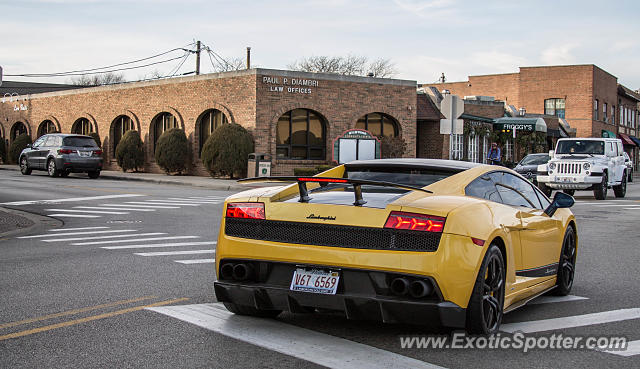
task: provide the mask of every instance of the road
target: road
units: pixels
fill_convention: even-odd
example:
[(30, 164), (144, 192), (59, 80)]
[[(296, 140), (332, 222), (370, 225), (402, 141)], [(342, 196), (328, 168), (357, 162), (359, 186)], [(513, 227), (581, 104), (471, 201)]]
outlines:
[[(309, 315), (283, 314), (273, 321), (231, 316), (218, 306), (213, 292), (215, 247), (223, 201), (232, 192), (114, 180), (90, 180), (80, 175), (54, 179), (35, 173), (27, 178), (14, 171), (0, 171), (0, 206), (60, 219), (59, 226), (0, 240), (0, 368), (37, 367), (222, 367), (229, 368), (262, 367), (426, 367), (466, 368), (523, 367), (622, 367), (640, 367), (640, 354), (628, 356), (591, 350), (539, 350), (523, 354), (520, 350), (462, 349), (401, 349), (399, 337), (443, 334), (447, 331), (429, 331), (421, 327), (350, 321), (337, 314)], [(631, 183), (626, 199), (615, 199), (611, 190), (607, 201), (596, 201), (587, 193), (577, 193), (574, 209), (578, 222), (580, 243), (575, 285), (568, 302), (546, 297), (504, 316), (505, 329), (518, 322), (520, 330), (535, 330), (532, 321), (544, 320), (539, 336), (554, 332), (572, 336), (621, 335), (640, 346), (640, 299), (638, 288), (640, 184)]]

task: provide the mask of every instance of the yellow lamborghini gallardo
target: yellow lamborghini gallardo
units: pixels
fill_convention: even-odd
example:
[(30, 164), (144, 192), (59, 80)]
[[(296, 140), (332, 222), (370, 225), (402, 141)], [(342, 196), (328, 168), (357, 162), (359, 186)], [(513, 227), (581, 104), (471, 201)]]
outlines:
[(216, 297), (231, 311), (237, 314), (272, 317), (282, 312), (307, 313), (322, 310), (342, 310), (348, 319), (370, 319), (392, 322), (432, 324), (465, 329), (470, 333), (489, 334), (498, 330), (504, 313), (521, 306), (542, 293), (568, 294), (573, 283), (577, 246), (577, 224), (569, 208), (575, 202), (571, 196), (558, 192), (552, 201), (529, 182), (514, 171), (501, 167), (446, 160), (414, 159), (385, 159), (352, 162), (311, 177), (266, 177), (248, 181), (288, 181), (293, 183), (282, 186), (251, 189), (229, 197), (225, 203), (216, 252)]

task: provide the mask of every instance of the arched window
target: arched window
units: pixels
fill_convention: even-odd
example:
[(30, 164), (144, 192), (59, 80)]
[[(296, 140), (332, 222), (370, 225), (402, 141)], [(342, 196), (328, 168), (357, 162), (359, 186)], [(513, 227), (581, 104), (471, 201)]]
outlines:
[(178, 128), (178, 122), (176, 118), (170, 113), (166, 112), (162, 112), (155, 117), (152, 122), (153, 136), (153, 148), (155, 152), (156, 144), (159, 138), (164, 132), (174, 128)]
[(18, 121), (12, 127), (10, 133), (10, 137), (11, 141), (15, 140), (16, 137), (23, 134), (28, 134), (26, 125), (22, 122)]
[(39, 125), (37, 135), (38, 137), (42, 136), (46, 134), (53, 133), (57, 132), (57, 128), (55, 124), (50, 120), (45, 120)]
[(201, 116), (198, 122), (199, 128), (199, 151), (201, 154), (204, 144), (213, 131), (219, 127), (223, 124), (229, 123), (225, 114), (219, 110), (215, 109), (211, 109), (204, 112)]
[(72, 126), (72, 128), (71, 133), (76, 134), (84, 135), (88, 135), (93, 132), (94, 132), (93, 126), (90, 121), (86, 118), (83, 117), (76, 120)]
[(112, 148), (111, 153), (113, 158), (115, 158), (115, 154), (116, 148), (118, 144), (126, 132), (130, 130), (134, 130), (135, 128), (133, 120), (129, 116), (123, 115), (119, 115), (112, 123)]
[(398, 131), (397, 124), (394, 118), (390, 116), (383, 113), (370, 113), (365, 115), (358, 120), (356, 124), (356, 129), (362, 129), (366, 130), (370, 132), (375, 136), (385, 136), (394, 137), (398, 135)]
[(325, 153), (325, 119), (315, 112), (307, 109), (296, 109), (287, 112), (279, 118), (276, 131), (276, 153), (278, 158), (301, 159), (324, 160), (326, 156)]

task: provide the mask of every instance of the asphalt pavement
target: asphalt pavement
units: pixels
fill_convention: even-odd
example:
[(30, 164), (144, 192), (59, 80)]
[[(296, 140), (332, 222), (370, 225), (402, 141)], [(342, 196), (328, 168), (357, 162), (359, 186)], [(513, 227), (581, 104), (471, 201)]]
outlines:
[[(80, 175), (54, 179), (35, 172), (29, 177), (12, 170), (0, 171), (0, 207), (31, 214), (40, 226), (0, 239), (0, 367), (109, 367), (147, 367), (302, 368), (324, 366), (348, 368), (371, 367), (425, 367), (468, 368), (521, 367), (550, 368), (573, 367), (595, 368), (606, 367), (637, 368), (640, 364), (640, 354), (627, 356), (593, 350), (539, 350), (527, 353), (516, 350), (474, 349), (401, 349), (400, 336), (451, 334), (421, 327), (346, 320), (338, 314), (284, 314), (271, 321), (229, 315), (217, 302), (213, 292), (215, 247), (224, 199), (235, 191), (161, 183), (102, 179), (92, 180)], [(577, 192), (574, 210), (578, 221), (579, 249), (575, 284), (569, 300), (544, 298), (506, 315), (504, 325), (513, 324), (537, 337), (554, 332), (573, 336), (620, 335), (637, 342), (640, 338), (640, 297), (637, 292), (639, 249), (640, 183), (633, 182), (625, 199), (615, 199), (611, 190), (606, 201), (597, 201), (587, 192)], [(535, 331), (540, 325), (549, 327)]]

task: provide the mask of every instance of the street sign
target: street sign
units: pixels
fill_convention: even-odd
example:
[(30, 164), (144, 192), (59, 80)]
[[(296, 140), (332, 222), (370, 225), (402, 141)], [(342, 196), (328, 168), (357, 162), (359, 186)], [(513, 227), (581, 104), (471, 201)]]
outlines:
[(441, 112), (447, 119), (440, 119), (440, 134), (463, 134), (463, 120), (458, 119), (464, 112), (464, 102), (460, 97), (453, 95), (446, 95), (441, 103)]

